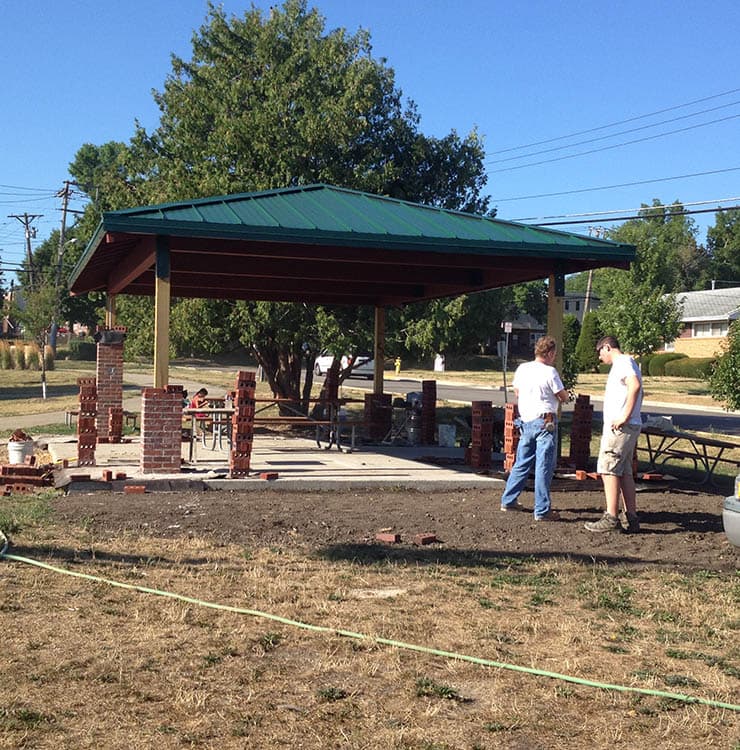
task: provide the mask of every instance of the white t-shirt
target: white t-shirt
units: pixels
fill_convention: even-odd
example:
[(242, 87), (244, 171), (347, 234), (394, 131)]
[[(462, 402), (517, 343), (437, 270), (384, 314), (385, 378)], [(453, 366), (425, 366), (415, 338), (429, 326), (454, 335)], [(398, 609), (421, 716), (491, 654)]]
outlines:
[(541, 414), (550, 412), (555, 413), (558, 407), (558, 400), (555, 394), (565, 389), (558, 372), (555, 368), (542, 362), (535, 360), (519, 365), (514, 375), (513, 386), (518, 392), (518, 406), (521, 419), (526, 422), (534, 420)]
[[(604, 426), (609, 425), (622, 414), (626, 401), (628, 391), (626, 381), (630, 375), (636, 376), (641, 386), (642, 380), (640, 370), (633, 358), (626, 354), (615, 355), (606, 383), (604, 399), (603, 412)], [(636, 401), (627, 424), (638, 425), (642, 424), (640, 415), (642, 400), (642, 386), (640, 388)]]

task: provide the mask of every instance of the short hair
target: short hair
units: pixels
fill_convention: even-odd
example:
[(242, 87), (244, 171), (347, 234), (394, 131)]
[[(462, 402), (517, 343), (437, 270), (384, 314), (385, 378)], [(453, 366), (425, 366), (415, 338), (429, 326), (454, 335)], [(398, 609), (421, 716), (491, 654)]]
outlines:
[(553, 337), (545, 335), (539, 338), (535, 343), (534, 352), (535, 356), (542, 357), (557, 347), (557, 343)]
[(598, 340), (596, 344), (596, 351), (599, 352), (601, 348), (605, 345), (607, 345), (614, 349), (621, 349), (618, 340), (614, 336), (608, 335)]

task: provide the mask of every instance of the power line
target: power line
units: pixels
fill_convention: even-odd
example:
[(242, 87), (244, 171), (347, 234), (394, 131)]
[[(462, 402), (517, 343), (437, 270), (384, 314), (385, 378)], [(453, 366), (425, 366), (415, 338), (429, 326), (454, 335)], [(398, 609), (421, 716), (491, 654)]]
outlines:
[[(698, 209), (686, 211), (678, 211), (673, 214), (679, 216), (684, 215), (710, 213), (714, 213), (740, 209), (740, 205), (735, 206), (719, 207), (707, 209)], [(593, 224), (594, 218), (590, 219), (571, 221), (538, 222), (531, 225), (535, 226), (579, 225), (581, 224)], [(607, 218), (599, 218), (598, 221), (609, 222), (620, 221), (624, 221), (636, 219), (651, 219), (650, 215), (628, 215), (624, 216)], [(652, 209), (671, 208), (670, 206), (657, 206), (653, 207), (645, 207), (645, 211)]]
[(717, 174), (740, 170), (740, 166), (729, 168), (700, 172), (662, 178), (657, 178), (611, 185), (577, 189), (555, 192), (505, 198), (490, 198), (495, 203), (552, 197), (620, 188), (655, 183), (664, 182), (687, 178)]
[(738, 92), (740, 88), (736, 88), (731, 90), (705, 97), (685, 103), (658, 110), (654, 112), (636, 116), (618, 121), (565, 135), (490, 152), (490, 156), (542, 145), (590, 133), (635, 121), (707, 101)]
[[(524, 217), (512, 220), (515, 221), (532, 221), (538, 219), (572, 218), (585, 217), (603, 216), (611, 214), (619, 214), (629, 212), (635, 212), (651, 208), (659, 208), (662, 206), (643, 206), (635, 208), (627, 208), (580, 213), (553, 215), (537, 217)], [(735, 196), (721, 199), (717, 199), (688, 202), (680, 202), (681, 207), (723, 203), (730, 201), (740, 201), (740, 196)], [(671, 204), (664, 207), (674, 208)]]
[(738, 118), (740, 114), (736, 114), (706, 122), (653, 135), (620, 143), (563, 156), (527, 164), (497, 169), (498, 170), (489, 170), (487, 174), (495, 174), (503, 172), (507, 172), (554, 162), (600, 152), (638, 143), (656, 139), (669, 135), (684, 132), (706, 126)]
[(614, 133), (563, 145), (497, 160), (485, 160), (489, 164), (494, 164), (507, 162), (562, 150), (578, 146), (605, 140), (619, 136), (648, 129), (675, 122), (740, 104), (740, 101), (735, 101), (730, 103), (669, 119), (650, 124), (616, 132)]

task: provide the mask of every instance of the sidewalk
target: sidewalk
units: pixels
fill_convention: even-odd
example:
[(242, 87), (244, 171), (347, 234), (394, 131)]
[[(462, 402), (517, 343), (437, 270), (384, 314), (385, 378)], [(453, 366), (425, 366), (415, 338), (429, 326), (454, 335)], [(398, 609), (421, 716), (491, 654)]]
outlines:
[[(96, 466), (76, 467), (77, 444), (74, 436), (49, 438), (48, 449), (60, 468), (55, 471), (55, 486), (78, 492), (98, 490), (122, 491), (125, 485), (144, 485), (149, 490), (161, 491), (223, 489), (227, 490), (266, 489), (314, 491), (355, 487), (389, 487), (413, 490), (436, 489), (490, 488), (493, 492), (500, 491), (503, 480), (479, 474), (463, 463), (464, 449), (432, 446), (362, 446), (347, 454), (334, 449), (319, 449), (313, 439), (257, 434), (255, 438), (249, 478), (228, 479), (228, 454), (226, 450), (211, 450), (198, 445), (194, 463), (187, 463), (189, 443), (183, 443), (183, 467), (179, 474), (142, 474), (139, 467), (141, 442), (138, 437), (121, 444), (99, 444), (96, 448)], [(125, 474), (126, 479), (104, 481), (104, 473)], [(264, 479), (261, 474), (278, 474), (275, 479)], [(61, 468), (61, 461), (70, 461), (70, 468)]]

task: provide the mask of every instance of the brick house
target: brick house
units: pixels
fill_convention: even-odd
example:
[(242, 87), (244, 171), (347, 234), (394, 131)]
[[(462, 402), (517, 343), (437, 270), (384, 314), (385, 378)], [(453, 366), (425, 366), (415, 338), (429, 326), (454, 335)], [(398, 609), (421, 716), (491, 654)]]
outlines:
[(676, 299), (683, 308), (681, 321), (682, 327), (678, 337), (664, 347), (665, 351), (673, 351), (686, 354), (691, 357), (710, 357), (720, 353), (727, 334), (730, 323), (740, 317), (740, 287), (679, 293)]

